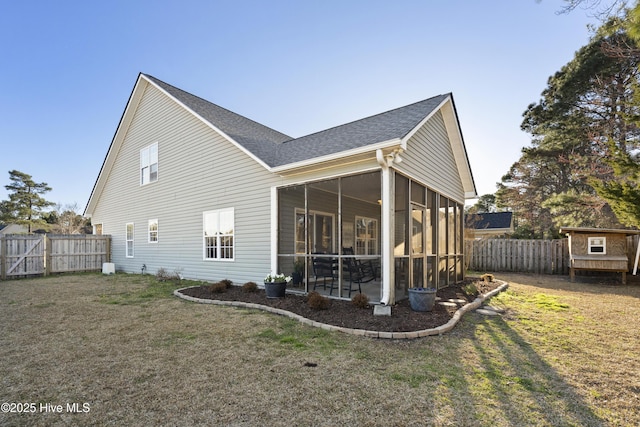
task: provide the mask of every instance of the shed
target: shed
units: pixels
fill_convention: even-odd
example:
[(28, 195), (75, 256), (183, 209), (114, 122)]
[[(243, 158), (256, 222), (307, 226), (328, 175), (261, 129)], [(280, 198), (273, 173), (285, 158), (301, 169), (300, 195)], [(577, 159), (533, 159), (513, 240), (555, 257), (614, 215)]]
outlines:
[(626, 285), (626, 275), (629, 263), (627, 243), (627, 236), (640, 234), (639, 230), (609, 229), (570, 227), (563, 227), (559, 232), (567, 234), (569, 243), (570, 267), (570, 280), (574, 281), (576, 270), (604, 271), (618, 272), (622, 273), (622, 283)]

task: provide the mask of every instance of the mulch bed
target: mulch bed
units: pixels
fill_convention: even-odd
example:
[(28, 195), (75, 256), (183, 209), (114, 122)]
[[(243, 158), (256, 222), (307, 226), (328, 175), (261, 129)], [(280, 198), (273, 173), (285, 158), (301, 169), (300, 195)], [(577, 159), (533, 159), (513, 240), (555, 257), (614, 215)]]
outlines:
[[(373, 316), (373, 306), (366, 309), (358, 308), (353, 305), (351, 301), (331, 299), (328, 310), (318, 310), (312, 309), (307, 305), (307, 296), (288, 294), (282, 299), (268, 299), (262, 289), (252, 293), (243, 292), (241, 286), (233, 286), (222, 293), (213, 293), (209, 290), (209, 286), (199, 286), (180, 291), (185, 295), (203, 299), (210, 299), (254, 303), (286, 310), (322, 323), (349, 328), (388, 332), (407, 332), (433, 328), (446, 324), (452, 317), (456, 310), (464, 304), (459, 304), (453, 307), (436, 304), (432, 312), (416, 312), (411, 310), (408, 299), (401, 300), (391, 307), (392, 316)], [(437, 296), (443, 301), (451, 299), (458, 299), (470, 302), (474, 300), (476, 295), (468, 295), (462, 290), (462, 286), (471, 282), (475, 283), (477, 289), (483, 294), (496, 288), (500, 285), (495, 282), (487, 283), (474, 278), (437, 290)]]

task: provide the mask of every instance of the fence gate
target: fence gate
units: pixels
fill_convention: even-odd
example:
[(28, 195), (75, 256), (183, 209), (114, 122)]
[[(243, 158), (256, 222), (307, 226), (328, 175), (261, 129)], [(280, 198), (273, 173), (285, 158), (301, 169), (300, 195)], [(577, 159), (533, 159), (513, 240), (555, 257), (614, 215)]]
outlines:
[(1, 277), (4, 281), (7, 277), (21, 276), (39, 275), (45, 273), (45, 236), (41, 235), (12, 235), (9, 237), (3, 237), (0, 241), (0, 262)]
[(0, 280), (39, 275), (45, 275), (55, 273), (91, 271), (100, 271), (103, 263), (110, 261), (111, 245), (111, 238), (107, 235), (53, 235), (10, 235), (0, 236)]

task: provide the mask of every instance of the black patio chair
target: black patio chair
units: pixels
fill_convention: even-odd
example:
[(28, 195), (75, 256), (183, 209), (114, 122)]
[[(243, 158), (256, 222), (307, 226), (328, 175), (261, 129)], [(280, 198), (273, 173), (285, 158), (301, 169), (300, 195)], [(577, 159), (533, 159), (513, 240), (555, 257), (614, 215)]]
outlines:
[(349, 286), (344, 288), (344, 289), (349, 291), (349, 297), (351, 297), (351, 293), (354, 291), (353, 287), (354, 283), (358, 285), (358, 292), (362, 294), (361, 285), (363, 283), (367, 283), (374, 280), (376, 276), (371, 260), (362, 261), (354, 257), (353, 258), (354, 252), (353, 247), (345, 247), (343, 250), (343, 255), (347, 255), (347, 257), (343, 258), (343, 276), (344, 280), (349, 282)]
[(321, 277), (322, 281), (323, 290), (326, 290), (327, 282), (328, 278), (330, 281), (330, 296), (335, 286), (335, 279), (337, 279), (337, 263), (335, 258), (323, 256), (321, 256), (326, 254), (314, 253), (316, 256), (312, 257), (312, 267), (315, 280), (314, 285), (314, 289), (315, 291)]

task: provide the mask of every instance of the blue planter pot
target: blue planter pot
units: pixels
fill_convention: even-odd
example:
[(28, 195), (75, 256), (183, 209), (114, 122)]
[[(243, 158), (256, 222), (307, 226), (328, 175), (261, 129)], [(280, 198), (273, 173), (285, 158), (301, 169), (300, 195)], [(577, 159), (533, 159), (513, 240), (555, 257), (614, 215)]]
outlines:
[(286, 282), (264, 282), (265, 292), (267, 298), (284, 298), (286, 290)]
[(421, 312), (425, 312), (432, 311), (435, 304), (436, 295), (437, 289), (433, 288), (409, 288), (409, 300), (412, 310)]

